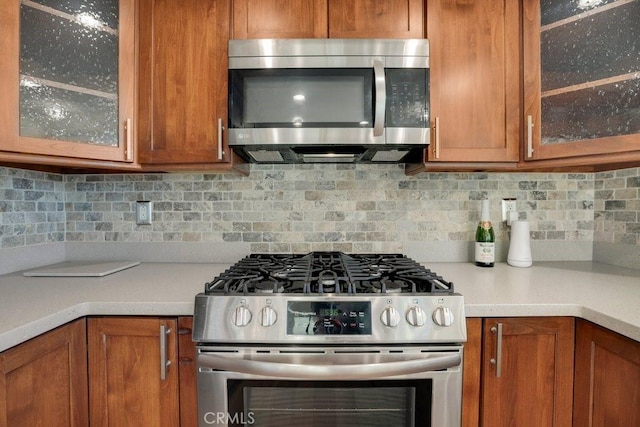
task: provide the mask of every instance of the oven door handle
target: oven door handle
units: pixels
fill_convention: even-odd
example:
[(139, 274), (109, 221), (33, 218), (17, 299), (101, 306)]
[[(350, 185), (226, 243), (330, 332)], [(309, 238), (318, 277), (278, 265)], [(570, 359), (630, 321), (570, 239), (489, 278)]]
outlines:
[(407, 375), (432, 371), (444, 370), (460, 366), (462, 361), (461, 353), (418, 359), (377, 363), (347, 364), (297, 364), (232, 358), (210, 353), (199, 354), (198, 361), (199, 367), (245, 374), (258, 375), (279, 378), (286, 378), (320, 380), (362, 380), (385, 377)]

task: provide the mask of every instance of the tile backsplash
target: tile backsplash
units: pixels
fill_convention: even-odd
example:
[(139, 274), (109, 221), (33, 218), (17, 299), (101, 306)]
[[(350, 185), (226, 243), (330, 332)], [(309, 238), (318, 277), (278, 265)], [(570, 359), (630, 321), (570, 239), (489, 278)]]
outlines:
[(640, 246), (640, 168), (630, 169), (599, 173), (595, 174), (594, 188), (595, 192), (595, 230), (594, 241), (609, 243), (619, 243)]
[(64, 209), (64, 202), (65, 196), (63, 175), (0, 167), (0, 248), (28, 246), (45, 243), (64, 241), (65, 235), (66, 213)]
[[(339, 250), (347, 252), (403, 251), (405, 246), (419, 242), (472, 242), (482, 199), (489, 198), (498, 242), (508, 242), (508, 229), (500, 220), (500, 199), (515, 196), (520, 218), (530, 220), (533, 242), (583, 242), (588, 245), (600, 241), (616, 244), (640, 246), (640, 168), (592, 174), (588, 173), (424, 173), (411, 177), (405, 176), (402, 165), (254, 165), (250, 176), (205, 173), (64, 175), (0, 168), (0, 249), (49, 242), (245, 242), (252, 252), (304, 252), (312, 250)], [(153, 224), (139, 226), (135, 224), (135, 200), (153, 201)]]

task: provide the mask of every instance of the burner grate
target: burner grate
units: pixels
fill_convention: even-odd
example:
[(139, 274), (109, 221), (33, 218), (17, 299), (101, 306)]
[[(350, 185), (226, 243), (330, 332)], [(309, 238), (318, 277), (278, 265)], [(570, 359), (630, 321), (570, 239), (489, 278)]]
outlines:
[(330, 294), (391, 293), (454, 293), (453, 284), (449, 282), (413, 260), (401, 254), (345, 254), (341, 252), (312, 252), (304, 255), (286, 254), (252, 254), (242, 259), (205, 286), (205, 292), (209, 294), (248, 294), (259, 293), (312, 294), (317, 295)]

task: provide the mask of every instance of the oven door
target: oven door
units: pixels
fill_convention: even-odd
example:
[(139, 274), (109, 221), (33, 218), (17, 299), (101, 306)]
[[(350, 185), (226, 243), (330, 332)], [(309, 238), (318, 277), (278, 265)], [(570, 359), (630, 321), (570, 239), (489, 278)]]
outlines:
[(290, 348), (226, 348), (201, 346), (198, 351), (198, 401), (200, 426), (224, 426), (255, 425), (263, 427), (297, 425), (308, 427), (347, 426), (459, 426), (461, 418), (462, 366), (462, 346), (422, 347)]

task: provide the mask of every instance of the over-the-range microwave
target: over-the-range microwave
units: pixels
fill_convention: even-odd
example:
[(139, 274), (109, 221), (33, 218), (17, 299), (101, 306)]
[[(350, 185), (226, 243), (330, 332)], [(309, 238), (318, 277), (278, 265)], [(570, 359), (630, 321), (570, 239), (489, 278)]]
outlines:
[(228, 139), (230, 147), (248, 161), (261, 163), (366, 162), (397, 162), (420, 161), (429, 142), (429, 45), (426, 39), (261, 39), (257, 40), (230, 40), (229, 45), (229, 106)]

